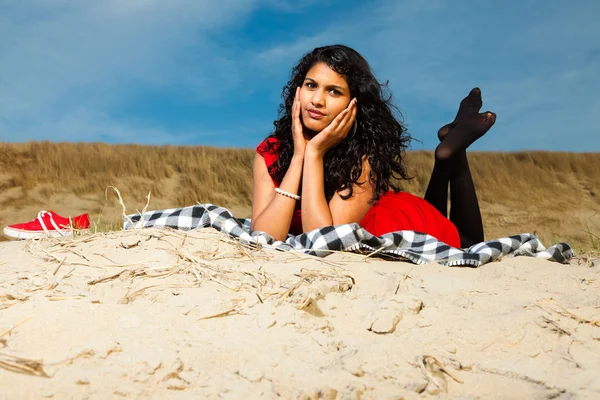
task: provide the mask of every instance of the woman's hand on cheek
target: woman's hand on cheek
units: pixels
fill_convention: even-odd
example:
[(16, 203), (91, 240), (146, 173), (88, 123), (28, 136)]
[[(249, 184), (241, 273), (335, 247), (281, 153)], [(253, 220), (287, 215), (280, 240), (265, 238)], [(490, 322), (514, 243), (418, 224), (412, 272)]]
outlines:
[(298, 87), (296, 90), (296, 94), (294, 100), (292, 108), (292, 131), (294, 147), (294, 155), (297, 156), (303, 157), (306, 147), (306, 143), (303, 132), (303, 126), (300, 117), (300, 113), (301, 107), (299, 97), (300, 88)]
[(342, 142), (347, 136), (355, 120), (357, 112), (357, 99), (352, 99), (347, 108), (342, 111), (327, 127), (309, 141), (307, 145), (307, 149), (319, 156), (323, 156), (328, 150)]

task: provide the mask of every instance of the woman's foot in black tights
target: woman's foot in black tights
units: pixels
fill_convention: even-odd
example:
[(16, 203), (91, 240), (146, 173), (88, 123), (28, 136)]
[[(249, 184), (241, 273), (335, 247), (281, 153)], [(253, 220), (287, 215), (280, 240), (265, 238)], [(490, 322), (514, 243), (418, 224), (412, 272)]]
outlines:
[(437, 133), (441, 143), (436, 147), (434, 167), (424, 199), (434, 206), (442, 215), (447, 216), (448, 196), (448, 183), (450, 187), (451, 201), (450, 219), (459, 231), (462, 248), (468, 247), (483, 240), (483, 226), (478, 202), (466, 154), (466, 148), (489, 130), (495, 122), (496, 116), (492, 112), (479, 113), (482, 106), (481, 91), (477, 88), (473, 88), (467, 97), (461, 101), (458, 112), (453, 122), (441, 128)]
[(458, 121), (454, 127), (446, 134), (443, 140), (437, 147), (435, 151), (435, 158), (438, 160), (447, 160), (451, 158), (460, 151), (465, 150), (475, 141), (485, 134), (494, 124), (496, 120), (496, 114), (492, 112), (487, 111), (485, 112), (469, 116), (462, 120)]
[(481, 92), (479, 88), (475, 87), (470, 92), (460, 103), (459, 109), (455, 118), (454, 121), (442, 127), (438, 132), (438, 137), (441, 142), (449, 131), (455, 127), (458, 121), (462, 120), (466, 118), (477, 114), (482, 107), (482, 103)]

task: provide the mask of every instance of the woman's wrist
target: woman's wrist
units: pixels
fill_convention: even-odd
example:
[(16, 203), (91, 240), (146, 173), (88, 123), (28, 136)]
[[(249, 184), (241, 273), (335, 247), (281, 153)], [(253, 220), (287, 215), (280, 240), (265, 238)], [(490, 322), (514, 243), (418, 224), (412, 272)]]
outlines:
[(304, 151), (300, 152), (294, 152), (291, 161), (291, 163), (303, 163), (304, 159), (305, 153)]
[(315, 159), (316, 158), (323, 158), (324, 154), (322, 151), (309, 144), (306, 148), (304, 156), (305, 160), (307, 158)]

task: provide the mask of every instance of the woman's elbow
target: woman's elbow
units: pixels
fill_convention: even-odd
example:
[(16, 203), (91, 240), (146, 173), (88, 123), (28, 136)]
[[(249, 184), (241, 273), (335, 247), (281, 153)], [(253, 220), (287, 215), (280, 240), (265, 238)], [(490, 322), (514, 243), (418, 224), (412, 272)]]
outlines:
[(267, 226), (264, 226), (260, 223), (256, 223), (255, 221), (251, 221), (250, 227), (251, 231), (258, 231), (263, 232), (269, 235), (275, 239), (281, 241), (285, 241), (287, 237), (287, 233), (285, 232), (275, 232)]

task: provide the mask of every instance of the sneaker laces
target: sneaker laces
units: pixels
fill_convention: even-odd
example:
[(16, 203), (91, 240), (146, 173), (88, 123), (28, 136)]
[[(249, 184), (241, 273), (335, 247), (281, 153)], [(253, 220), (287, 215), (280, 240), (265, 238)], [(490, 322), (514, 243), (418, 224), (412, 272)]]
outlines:
[(43, 210), (38, 213), (37, 219), (39, 222), (42, 228), (47, 235), (51, 235), (46, 225), (43, 220), (43, 217), (47, 215), (49, 216), (50, 223), (61, 236), (64, 236), (62, 229), (58, 227), (58, 226), (51, 215), (53, 214), (47, 211)]

